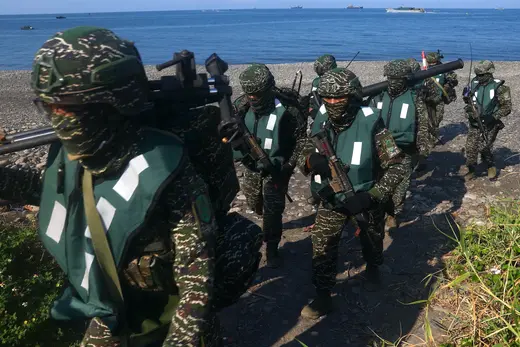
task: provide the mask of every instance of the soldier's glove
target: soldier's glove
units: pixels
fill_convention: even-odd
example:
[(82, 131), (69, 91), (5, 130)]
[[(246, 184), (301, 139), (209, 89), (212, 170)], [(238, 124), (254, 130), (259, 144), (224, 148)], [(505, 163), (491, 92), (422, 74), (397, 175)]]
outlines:
[(286, 163), (282, 165), (281, 171), (281, 175), (284, 177), (291, 176), (294, 170), (295, 165), (289, 164), (291, 163)]
[(342, 207), (337, 210), (347, 215), (357, 215), (369, 209), (375, 202), (374, 197), (368, 192), (361, 192), (356, 194), (352, 197), (346, 201)]
[(331, 178), (331, 172), (328, 159), (323, 155), (316, 153), (311, 153), (307, 158), (306, 163), (308, 171), (313, 173), (318, 174), (324, 178)]

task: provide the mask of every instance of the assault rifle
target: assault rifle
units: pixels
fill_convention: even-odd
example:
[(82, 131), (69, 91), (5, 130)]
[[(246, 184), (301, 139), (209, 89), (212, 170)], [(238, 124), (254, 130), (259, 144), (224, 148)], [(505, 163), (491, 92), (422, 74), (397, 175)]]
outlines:
[[(173, 59), (162, 64), (156, 65), (156, 69), (160, 71), (172, 66), (176, 65), (176, 75), (161, 76), (160, 80), (149, 80), (149, 91), (147, 108), (167, 105), (173, 109), (180, 110), (193, 108), (216, 102), (220, 104), (222, 120), (231, 114), (231, 109), (224, 100), (229, 99), (229, 106), (232, 89), (229, 85), (229, 78), (224, 74), (229, 66), (215, 52), (205, 62), (206, 71), (212, 76), (208, 77), (206, 73), (197, 73), (196, 68), (194, 54), (186, 49), (179, 53), (174, 53)], [(0, 137), (0, 155), (6, 154), (30, 148), (49, 144), (58, 140), (58, 138), (51, 127), (44, 127)], [(150, 123), (150, 120), (143, 116), (142, 123)]]
[[(330, 142), (326, 129), (322, 129), (311, 137), (312, 140), (319, 153), (327, 158), (329, 162), (329, 167), (331, 171), (331, 178), (329, 183), (330, 191), (320, 194), (318, 191), (318, 195), (325, 201), (333, 194), (342, 193), (348, 199), (356, 195), (352, 184), (347, 174), (349, 170), (349, 165), (344, 165), (334, 152), (334, 148)], [(358, 221), (367, 221), (363, 214), (360, 214), (352, 218), (355, 227), (359, 229)]]
[[(419, 81), (441, 74), (460, 69), (464, 68), (464, 62), (460, 59), (454, 61), (432, 67), (427, 70), (421, 70), (407, 75), (406, 77), (408, 85), (412, 87)], [(366, 86), (362, 89), (362, 93), (363, 97), (373, 97), (378, 95), (382, 92), (388, 89), (388, 83), (389, 82), (386, 81)]]

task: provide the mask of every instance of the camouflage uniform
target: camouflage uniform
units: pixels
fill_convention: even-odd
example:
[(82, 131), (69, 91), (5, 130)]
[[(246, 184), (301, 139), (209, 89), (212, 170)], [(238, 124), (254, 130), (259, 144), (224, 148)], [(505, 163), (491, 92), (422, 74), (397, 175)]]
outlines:
[[(495, 69), (494, 65), (491, 61), (485, 60), (479, 62), (474, 69), (476, 76), (472, 81), (471, 85), (465, 88), (463, 95), (463, 99), (466, 104), (465, 109), (465, 114), (469, 121), (469, 129), (465, 148), (466, 158), (466, 164), (468, 171), (465, 178), (470, 179), (474, 177), (475, 169), (478, 159), (478, 154), (481, 154), (482, 161), (486, 163), (488, 167), (488, 177), (493, 180), (497, 174), (492, 153), (493, 145), (499, 131), (505, 126), (500, 119), (512, 113), (512, 106), (510, 88), (504, 85), (498, 86), (499, 80), (495, 80), (493, 76)], [(470, 105), (470, 100), (469, 95), (470, 91), (475, 92), (473, 99), (473, 103), (484, 108), (482, 113), (479, 118), (490, 142), (486, 144), (479, 127), (473, 109)], [(489, 103), (492, 107), (483, 104), (486, 100), (482, 98), (489, 93), (493, 94)]]
[[(314, 97), (312, 92), (316, 92), (320, 81), (321, 76), (322, 76), (328, 71), (332, 69), (337, 68), (337, 65), (335, 57), (329, 54), (326, 54), (319, 57), (314, 63), (314, 70), (318, 76), (312, 82), (311, 92), (308, 96), (309, 100), (309, 107), (311, 120), (315, 118), (318, 111), (319, 107), (316, 107), (316, 103), (314, 101)], [(313, 122), (309, 122), (309, 126), (311, 126)]]
[[(335, 283), (337, 256), (342, 228), (351, 216), (363, 212), (369, 217), (364, 221), (358, 221), (361, 243), (369, 277), (377, 276), (377, 266), (383, 263), (384, 213), (384, 206), (405, 174), (405, 168), (402, 162), (404, 157), (374, 109), (360, 107), (362, 101), (361, 86), (355, 74), (345, 69), (333, 69), (322, 77), (318, 91), (325, 105), (328, 115), (324, 128), (331, 127), (335, 139), (348, 130), (357, 118), (372, 114), (376, 118), (372, 133), (367, 134), (378, 154), (377, 159), (370, 155), (370, 160), (374, 162), (375, 184), (367, 191), (357, 191), (354, 197), (346, 201), (347, 205), (360, 209), (354, 213), (351, 207), (345, 209), (323, 202), (319, 206), (315, 225), (312, 231), (313, 255), (313, 281), (318, 297), (302, 310), (302, 315), (309, 318), (317, 318), (332, 309), (330, 294)], [(304, 174), (319, 174), (321, 170), (327, 170), (328, 162), (322, 154), (317, 154), (315, 145), (309, 141), (300, 160), (299, 165)], [(328, 103), (326, 98), (334, 98), (343, 100), (336, 103)], [(358, 167), (350, 166), (349, 175), (354, 174)], [(335, 147), (336, 155), (345, 150), (349, 149)], [(324, 161), (320, 169), (316, 161)], [(357, 128), (351, 128), (355, 132)]]
[[(124, 298), (124, 315), (93, 316), (79, 310), (83, 299), (75, 294), (81, 287), (68, 288), (65, 294), (73, 297), (71, 309), (79, 319), (92, 318), (81, 346), (122, 346), (129, 335), (143, 332), (141, 324), (144, 320), (154, 324), (162, 323), (166, 330), (154, 340), (165, 346), (219, 346), (221, 342), (216, 311), (233, 302), (246, 290), (258, 266), (261, 231), (251, 222), (235, 214), (221, 220), (219, 229), (209, 201), (206, 185), (187, 158), (184, 149), (180, 158), (167, 158), (180, 161), (176, 175), (164, 186), (141, 229), (129, 240), (117, 271)], [(69, 162), (79, 162), (80, 168), (93, 175), (96, 186), (129, 170), (129, 160), (142, 152), (139, 145), (150, 132), (133, 123), (145, 102), (148, 88), (146, 75), (139, 55), (132, 43), (122, 40), (109, 30), (93, 27), (77, 27), (57, 34), (48, 40), (37, 53), (33, 65), (32, 88), (38, 96), (40, 109), (44, 110), (60, 140), (51, 146), (51, 152), (65, 153)], [(55, 160), (49, 159), (46, 170), (0, 168), (0, 189), (3, 198), (40, 205), (40, 228), (42, 221), (42, 213), (52, 201), (41, 200), (42, 194), (56, 182), (56, 176), (46, 174)], [(169, 298), (175, 298), (179, 301), (168, 310), (172, 315), (159, 317), (167, 307)], [(65, 296), (59, 300), (62, 309), (68, 309), (70, 299)], [(177, 137), (155, 130), (156, 135), (166, 138)], [(70, 195), (70, 199), (83, 210), (82, 202)], [(108, 236), (118, 233), (116, 225), (106, 232)], [(81, 169), (74, 180), (76, 186), (80, 186)], [(58, 188), (62, 179), (58, 173)], [(71, 216), (66, 209), (67, 219)]]
[[(415, 134), (415, 143), (408, 142), (404, 143), (398, 141), (398, 144), (405, 155), (403, 161), (406, 171), (402, 181), (396, 189), (392, 199), (393, 201), (393, 208), (388, 211), (390, 215), (396, 216), (402, 213), (407, 190), (411, 181), (411, 175), (413, 171), (413, 162), (419, 158), (426, 158), (430, 153), (433, 147), (434, 142), (432, 138), (434, 123), (428, 112), (426, 105), (425, 100), (431, 93), (431, 85), (429, 82), (424, 84), (421, 88), (414, 87), (411, 91), (407, 85), (405, 76), (412, 72), (410, 61), (400, 60), (395, 60), (385, 65), (384, 72), (388, 79), (389, 85), (389, 90), (377, 97), (372, 101), (380, 107), (385, 96), (389, 96), (391, 104), (397, 98), (411, 92), (412, 101), (415, 106), (416, 127)], [(400, 115), (389, 111), (389, 114), (380, 114), (388, 128), (390, 120), (394, 117), (400, 117)], [(390, 225), (395, 224), (391, 216)], [(399, 131), (402, 129), (395, 129)]]
[(268, 140), (273, 140), (279, 144), (278, 158), (269, 158), (279, 172), (275, 180), (270, 173), (259, 167), (257, 163), (242, 161), (246, 168), (242, 187), (249, 207), (258, 214), (263, 216), (263, 224), (264, 240), (267, 245), (267, 256), (268, 266), (276, 267), (280, 265), (280, 259), (278, 253), (278, 245), (281, 239), (282, 231), (282, 217), (285, 207), (285, 195), (288, 189), (288, 183), (306, 140), (306, 114), (296, 100), (284, 99), (284, 93), (275, 87), (274, 77), (266, 66), (262, 64), (253, 64), (241, 73), (240, 80), (242, 88), (246, 95), (240, 104), (236, 104), (238, 117), (245, 117), (244, 122), (250, 117), (255, 124), (248, 130), (261, 142), (259, 133), (262, 129), (257, 128), (257, 124), (269, 118), (268, 127), (273, 113), (280, 107), (285, 107), (285, 112), (274, 119), (281, 119), (277, 126), (279, 135), (276, 139), (264, 139), (264, 143), (259, 143), (265, 151)]
[[(439, 137), (439, 128), (444, 116), (444, 107), (457, 99), (455, 88), (458, 84), (457, 74), (453, 71), (442, 75), (443, 76), (431, 77), (430, 80), (435, 84), (440, 100), (436, 98), (434, 99), (426, 100), (427, 105), (433, 117), (435, 126), (433, 135), (437, 140)], [(429, 52), (426, 57), (428, 67), (432, 67), (441, 64), (442, 56), (436, 52)]]

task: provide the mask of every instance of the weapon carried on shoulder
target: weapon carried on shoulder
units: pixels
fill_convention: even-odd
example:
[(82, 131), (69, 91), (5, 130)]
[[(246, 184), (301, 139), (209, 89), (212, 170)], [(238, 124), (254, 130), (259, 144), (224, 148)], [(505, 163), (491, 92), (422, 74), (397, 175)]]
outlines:
[[(226, 118), (225, 113), (231, 114), (230, 98), (233, 89), (229, 86), (229, 78), (224, 74), (229, 67), (215, 52), (206, 60), (205, 66), (211, 77), (208, 77), (206, 73), (197, 73), (194, 56), (192, 52), (184, 50), (179, 53), (174, 53), (173, 59), (165, 63), (157, 65), (156, 69), (160, 71), (176, 64), (176, 75), (163, 76), (158, 80), (149, 80), (149, 102), (147, 108), (164, 105), (173, 106), (176, 110), (193, 108), (216, 102), (219, 102), (222, 118)], [(0, 139), (0, 155), (49, 144), (58, 140), (58, 138), (51, 127), (43, 127), (6, 136)], [(142, 122), (147, 124), (152, 121), (143, 116)], [(229, 99), (229, 108), (226, 104), (225, 98)], [(153, 120), (159, 123), (161, 120)]]
[[(292, 90), (297, 92), (299, 94), (301, 89), (302, 81), (302, 74), (301, 70), (298, 70), (295, 75), (292, 85)], [(299, 76), (298, 88), (299, 89), (295, 90), (296, 84), (298, 78)]]
[[(464, 68), (464, 62), (460, 59), (454, 61), (443, 64), (437, 65), (426, 70), (421, 70), (407, 75), (407, 82), (410, 87), (414, 86), (418, 81), (422, 80), (441, 74), (460, 69)], [(363, 97), (371, 97), (379, 95), (382, 92), (388, 89), (388, 83), (389, 82), (385, 81), (363, 87), (362, 92)]]
[[(342, 163), (340, 159), (335, 155), (334, 149), (328, 137), (326, 129), (322, 129), (311, 137), (312, 140), (319, 153), (327, 158), (329, 162), (329, 167), (331, 171), (331, 178), (329, 181), (329, 186), (334, 194), (341, 193), (348, 199), (355, 196), (355, 192), (352, 184), (347, 174), (349, 169), (349, 166)], [(353, 216), (352, 221), (355, 227), (359, 229), (358, 221), (365, 221), (366, 219), (363, 214)]]

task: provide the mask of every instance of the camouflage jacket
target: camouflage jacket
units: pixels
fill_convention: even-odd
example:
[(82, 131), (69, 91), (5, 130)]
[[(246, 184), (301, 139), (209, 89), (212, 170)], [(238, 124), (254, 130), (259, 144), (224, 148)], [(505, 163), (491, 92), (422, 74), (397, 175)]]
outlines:
[[(155, 211), (153, 211), (142, 232), (132, 239), (125, 256), (120, 280), (123, 287), (135, 292), (135, 284), (129, 282), (127, 274), (134, 271), (136, 260), (138, 264), (147, 246), (159, 241), (168, 240), (174, 252), (172, 268), (173, 276), (172, 281), (175, 285), (180, 300), (172, 319), (164, 345), (171, 346), (199, 346), (206, 329), (213, 314), (211, 308), (213, 296), (214, 266), (214, 251), (202, 235), (217, 234), (217, 224), (213, 216), (209, 223), (201, 223), (193, 213), (192, 202), (198, 195), (207, 193), (206, 186), (189, 161), (185, 161), (184, 167), (180, 169), (174, 180), (163, 190)], [(0, 167), (0, 198), (35, 205), (40, 205), (43, 171), (31, 168), (27, 169), (17, 169)], [(138, 283), (137, 292), (141, 285), (148, 285), (143, 283)], [(132, 301), (127, 310), (131, 312)]]
[[(512, 104), (510, 86), (502, 85), (498, 90), (498, 110), (492, 115), (496, 120), (500, 120), (500, 119), (509, 115), (512, 111)], [(466, 104), (464, 109), (467, 117), (473, 117), (473, 108), (469, 105), (467, 100), (463, 100)]]

